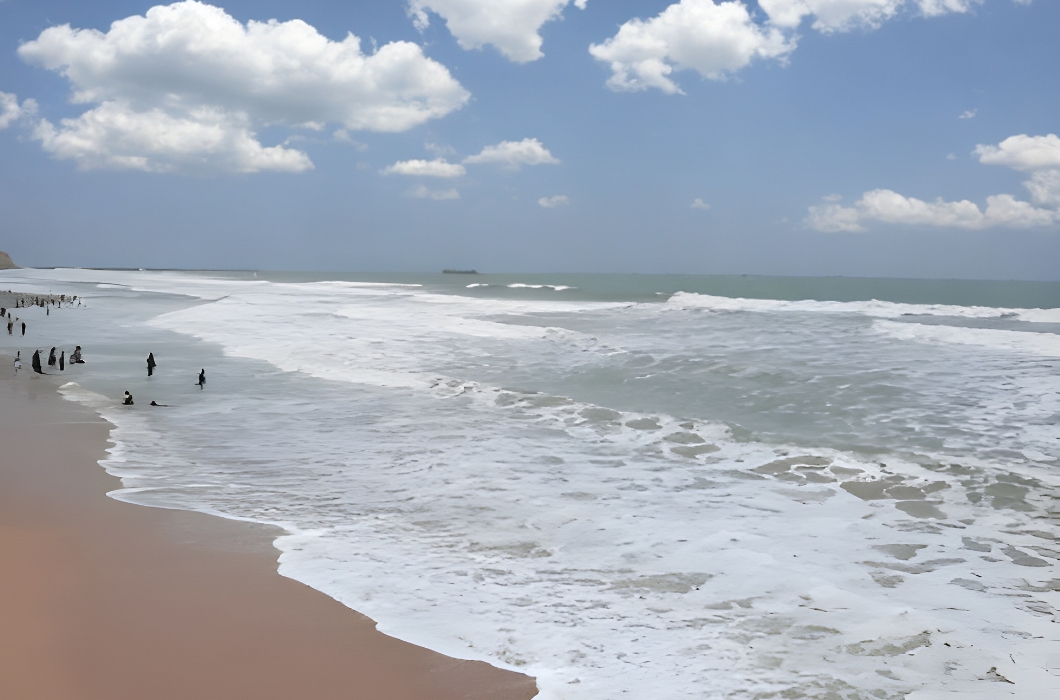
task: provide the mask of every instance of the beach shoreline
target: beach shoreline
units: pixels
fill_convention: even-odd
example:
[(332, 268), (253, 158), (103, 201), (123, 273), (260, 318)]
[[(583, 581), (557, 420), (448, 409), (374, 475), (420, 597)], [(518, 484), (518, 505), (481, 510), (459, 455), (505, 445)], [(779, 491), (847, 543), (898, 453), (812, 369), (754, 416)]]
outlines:
[(0, 387), (0, 559), (0, 694), (25, 700), (221, 697), (228, 698), (311, 698), (527, 700), (537, 694), (534, 679), (480, 662), (454, 659), (382, 634), (373, 621), (318, 591), (277, 574), (276, 529), (197, 513), (132, 505), (104, 495), (122, 485), (96, 463), (105, 456), (110, 425), (88, 408), (62, 398), (57, 390), (63, 379), (11, 370), (12, 357), (3, 356)]

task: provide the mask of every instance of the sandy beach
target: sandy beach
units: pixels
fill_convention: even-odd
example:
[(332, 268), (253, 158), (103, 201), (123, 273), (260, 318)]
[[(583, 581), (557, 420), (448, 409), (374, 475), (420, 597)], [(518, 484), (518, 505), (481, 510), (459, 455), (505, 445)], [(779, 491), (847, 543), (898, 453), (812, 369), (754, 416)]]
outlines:
[(22, 700), (239, 698), (463, 699), (524, 700), (536, 695), (534, 679), (477, 662), (456, 660), (378, 633), (374, 622), (317, 591), (276, 574), (277, 552), (270, 543), (275, 531), (195, 513), (133, 506), (105, 496), (121, 484), (96, 464), (104, 455), (109, 425), (91, 411), (59, 397), (60, 378), (34, 376), (27, 369), (13, 376), (10, 357), (3, 357), (0, 378), (0, 530), (0, 696)]

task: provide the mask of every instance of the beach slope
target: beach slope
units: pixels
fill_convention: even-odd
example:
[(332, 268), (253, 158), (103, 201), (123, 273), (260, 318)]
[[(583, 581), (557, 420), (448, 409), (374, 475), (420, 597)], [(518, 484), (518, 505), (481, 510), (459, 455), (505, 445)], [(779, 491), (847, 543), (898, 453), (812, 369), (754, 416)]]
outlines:
[(109, 426), (91, 411), (58, 396), (56, 378), (12, 373), (10, 357), (0, 367), (0, 594), (0, 697), (24, 700), (185, 700), (189, 698), (423, 700), (527, 700), (536, 694), (534, 679), (477, 662), (456, 660), (381, 634), (373, 622), (321, 593), (277, 574), (272, 530), (195, 513), (155, 509), (121, 503), (104, 495), (121, 484), (96, 464), (104, 455)]

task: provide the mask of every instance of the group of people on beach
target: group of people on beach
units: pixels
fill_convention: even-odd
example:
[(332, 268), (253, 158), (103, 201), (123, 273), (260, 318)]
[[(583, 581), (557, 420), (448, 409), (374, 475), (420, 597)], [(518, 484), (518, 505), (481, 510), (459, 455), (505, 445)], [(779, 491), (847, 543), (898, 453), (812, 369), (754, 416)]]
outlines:
[(0, 319), (3, 319), (7, 321), (7, 331), (9, 335), (13, 335), (13, 332), (15, 325), (21, 322), (21, 335), (25, 337), (26, 329), (26, 323), (21, 321), (20, 318), (16, 317), (12, 320), (12, 313), (7, 309), (0, 306)]
[[(35, 374), (48, 374), (44, 368), (44, 363), (51, 370), (66, 371), (66, 365), (84, 364), (81, 345), (77, 345), (68, 357), (64, 351), (52, 346), (48, 352), (46, 361), (42, 363), (42, 349), (35, 349), (31, 359), (31, 369)], [(50, 307), (55, 306), (61, 309), (64, 302), (72, 306), (75, 301), (78, 307), (82, 306), (82, 301), (75, 295), (68, 297), (64, 294), (44, 296), (12, 293), (9, 289), (8, 294), (15, 297), (15, 308), (41, 307), (46, 309), (46, 315), (50, 315)], [(7, 321), (8, 334), (13, 335), (16, 322), (21, 324), (21, 335), (26, 336), (26, 323), (17, 317), (13, 318), (10, 309), (0, 306), (0, 319)], [(148, 377), (152, 377), (158, 365), (152, 351), (147, 358)], [(14, 369), (16, 374), (23, 369), (21, 354), (19, 349), (14, 360)], [(196, 385), (202, 390), (206, 384), (205, 369), (201, 368)], [(129, 406), (134, 405), (134, 399), (129, 391), (125, 391), (122, 403)], [(151, 406), (165, 406), (151, 400)]]
[[(148, 377), (153, 377), (155, 368), (158, 366), (154, 357), (153, 352), (150, 352), (147, 359), (147, 369)], [(206, 381), (205, 370), (203, 367), (198, 376), (197, 386), (199, 386), (200, 390), (204, 389)], [(135, 405), (134, 399), (130, 392), (125, 390), (123, 400), (123, 405), (130, 406)], [(163, 404), (158, 404), (153, 399), (150, 403), (151, 406), (166, 406)]]
[[(57, 359), (56, 354), (57, 347), (52, 347), (49, 352), (47, 360), (47, 366), (53, 370), (58, 366), (59, 371), (65, 371), (65, 367), (67, 363), (65, 350), (61, 352)], [(40, 374), (45, 374), (41, 360), (41, 349), (36, 349), (33, 354), (31, 361), (31, 367), (34, 372)], [(81, 347), (79, 344), (71, 354), (69, 360), (69, 364), (85, 364), (82, 358)], [(22, 368), (21, 351), (18, 351), (14, 362), (14, 366), (16, 374)]]

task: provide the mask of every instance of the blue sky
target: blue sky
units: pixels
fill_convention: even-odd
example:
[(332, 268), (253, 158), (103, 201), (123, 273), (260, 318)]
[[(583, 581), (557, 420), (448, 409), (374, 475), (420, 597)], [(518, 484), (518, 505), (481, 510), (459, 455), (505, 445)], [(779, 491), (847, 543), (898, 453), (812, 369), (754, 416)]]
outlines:
[(429, 271), (455, 266), (498, 271), (659, 272), (1060, 279), (1060, 41), (1060, 3), (1047, 0), (772, 0), (756, 2), (586, 0), (425, 0), (364, 3), (258, 1), (154, 6), (149, 1), (88, 3), (0, 0), (0, 247), (24, 265), (48, 265)]

